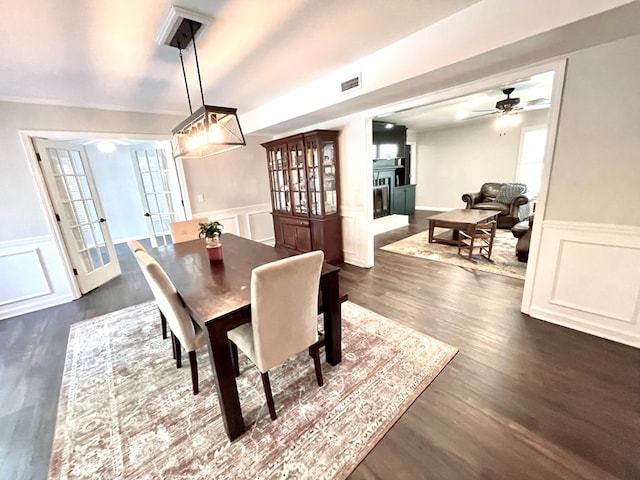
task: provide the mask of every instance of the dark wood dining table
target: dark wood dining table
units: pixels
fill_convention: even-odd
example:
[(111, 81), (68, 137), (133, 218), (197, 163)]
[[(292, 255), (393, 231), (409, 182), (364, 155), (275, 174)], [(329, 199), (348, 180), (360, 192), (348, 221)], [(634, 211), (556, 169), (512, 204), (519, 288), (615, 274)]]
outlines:
[[(170, 277), (194, 321), (207, 330), (209, 354), (225, 430), (231, 442), (240, 436), (245, 430), (228, 339), (227, 332), (240, 325), (250, 321), (251, 304), (250, 289), (252, 269), (263, 264), (291, 256), (295, 253), (231, 234), (222, 234), (223, 261), (209, 262), (204, 239), (156, 247), (151, 252)], [(332, 366), (341, 362), (341, 306), (339, 288), (339, 268), (325, 263), (322, 269), (320, 287), (324, 326), (326, 359)]]

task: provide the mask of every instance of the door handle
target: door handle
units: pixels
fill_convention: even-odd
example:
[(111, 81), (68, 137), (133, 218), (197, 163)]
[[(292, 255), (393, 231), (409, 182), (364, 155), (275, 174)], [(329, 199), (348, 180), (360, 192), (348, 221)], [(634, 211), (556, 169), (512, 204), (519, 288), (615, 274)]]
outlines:
[(102, 223), (106, 222), (106, 219), (105, 218), (101, 218), (98, 220)]

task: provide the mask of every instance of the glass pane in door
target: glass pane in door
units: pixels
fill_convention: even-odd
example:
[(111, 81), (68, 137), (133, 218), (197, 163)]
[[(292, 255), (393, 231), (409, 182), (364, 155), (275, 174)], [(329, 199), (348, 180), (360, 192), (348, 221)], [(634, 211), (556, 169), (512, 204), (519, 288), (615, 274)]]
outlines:
[(173, 222), (183, 220), (185, 217), (178, 185), (177, 174), (172, 160), (165, 149), (159, 148), (133, 150), (133, 156), (138, 176), (139, 184), (148, 222), (152, 246), (168, 244), (171, 240), (169, 224)]
[(324, 194), (323, 203), (325, 216), (336, 213), (338, 208), (336, 177), (336, 171), (334, 149), (334, 142), (330, 141), (323, 141), (321, 144), (322, 159), (323, 179), (323, 188)]

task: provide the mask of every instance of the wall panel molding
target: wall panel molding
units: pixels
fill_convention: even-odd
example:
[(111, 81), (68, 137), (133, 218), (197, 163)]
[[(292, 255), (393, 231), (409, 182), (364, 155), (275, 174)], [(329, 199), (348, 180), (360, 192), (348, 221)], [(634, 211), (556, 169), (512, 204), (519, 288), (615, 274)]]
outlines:
[(548, 221), (543, 223), (542, 237), (539, 251), (536, 281), (534, 286), (530, 311), (530, 316), (630, 345), (640, 347), (640, 227), (632, 226)]
[(242, 207), (195, 213), (193, 218), (202, 218), (212, 221), (216, 220), (223, 224), (225, 233), (231, 233), (260, 242), (275, 245), (275, 239), (271, 211), (271, 204), (259, 204)]
[(358, 235), (358, 232), (366, 231), (368, 220), (368, 211), (363, 207), (341, 205), (340, 210), (342, 218), (344, 262), (350, 264), (360, 267), (367, 268), (373, 266), (368, 264), (366, 257), (366, 242), (369, 240)]
[(71, 301), (73, 297), (66, 287), (66, 282), (62, 270), (52, 254), (56, 248), (52, 236), (39, 236), (8, 241), (0, 242), (0, 319), (5, 319), (39, 310)]

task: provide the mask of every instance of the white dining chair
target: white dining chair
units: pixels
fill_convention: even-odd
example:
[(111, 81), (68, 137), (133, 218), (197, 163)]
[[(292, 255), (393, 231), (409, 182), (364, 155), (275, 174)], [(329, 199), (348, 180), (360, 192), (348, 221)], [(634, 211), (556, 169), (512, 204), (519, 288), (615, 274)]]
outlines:
[(136, 240), (132, 239), (127, 241), (127, 244), (131, 252), (135, 254), (136, 251), (145, 251), (146, 253), (146, 249), (142, 246), (142, 244)]
[(194, 240), (199, 238), (199, 222), (207, 223), (208, 219), (196, 219), (198, 218), (184, 221), (173, 222), (169, 224), (172, 239), (173, 243), (179, 243), (187, 241)]
[(181, 345), (188, 353), (191, 370), (193, 394), (197, 394), (199, 390), (196, 350), (207, 344), (207, 332), (195, 323), (191, 318), (173, 284), (166, 273), (153, 257), (144, 251), (137, 251), (135, 254), (160, 310), (166, 319), (171, 331), (177, 368), (181, 368)]
[(269, 263), (253, 269), (251, 279), (251, 323), (244, 324), (228, 332), (237, 373), (238, 369), (237, 349), (241, 350), (257, 367), (260, 372), (270, 414), (273, 421), (277, 418), (268, 373), (270, 369), (284, 362), (293, 355), (307, 349), (314, 362), (317, 384), (322, 387), (323, 383), (319, 354), (320, 343), (317, 327), (318, 294), (320, 278), (324, 255), (322, 251), (313, 251)]
[[(136, 240), (132, 239), (127, 241), (127, 245), (133, 254), (140, 267), (142, 268), (138, 259), (134, 254), (138, 251), (143, 251), (148, 253), (146, 249), (142, 245), (141, 243)], [(167, 323), (163, 313), (160, 311), (161, 322), (162, 338), (165, 339), (168, 337), (167, 332)]]

